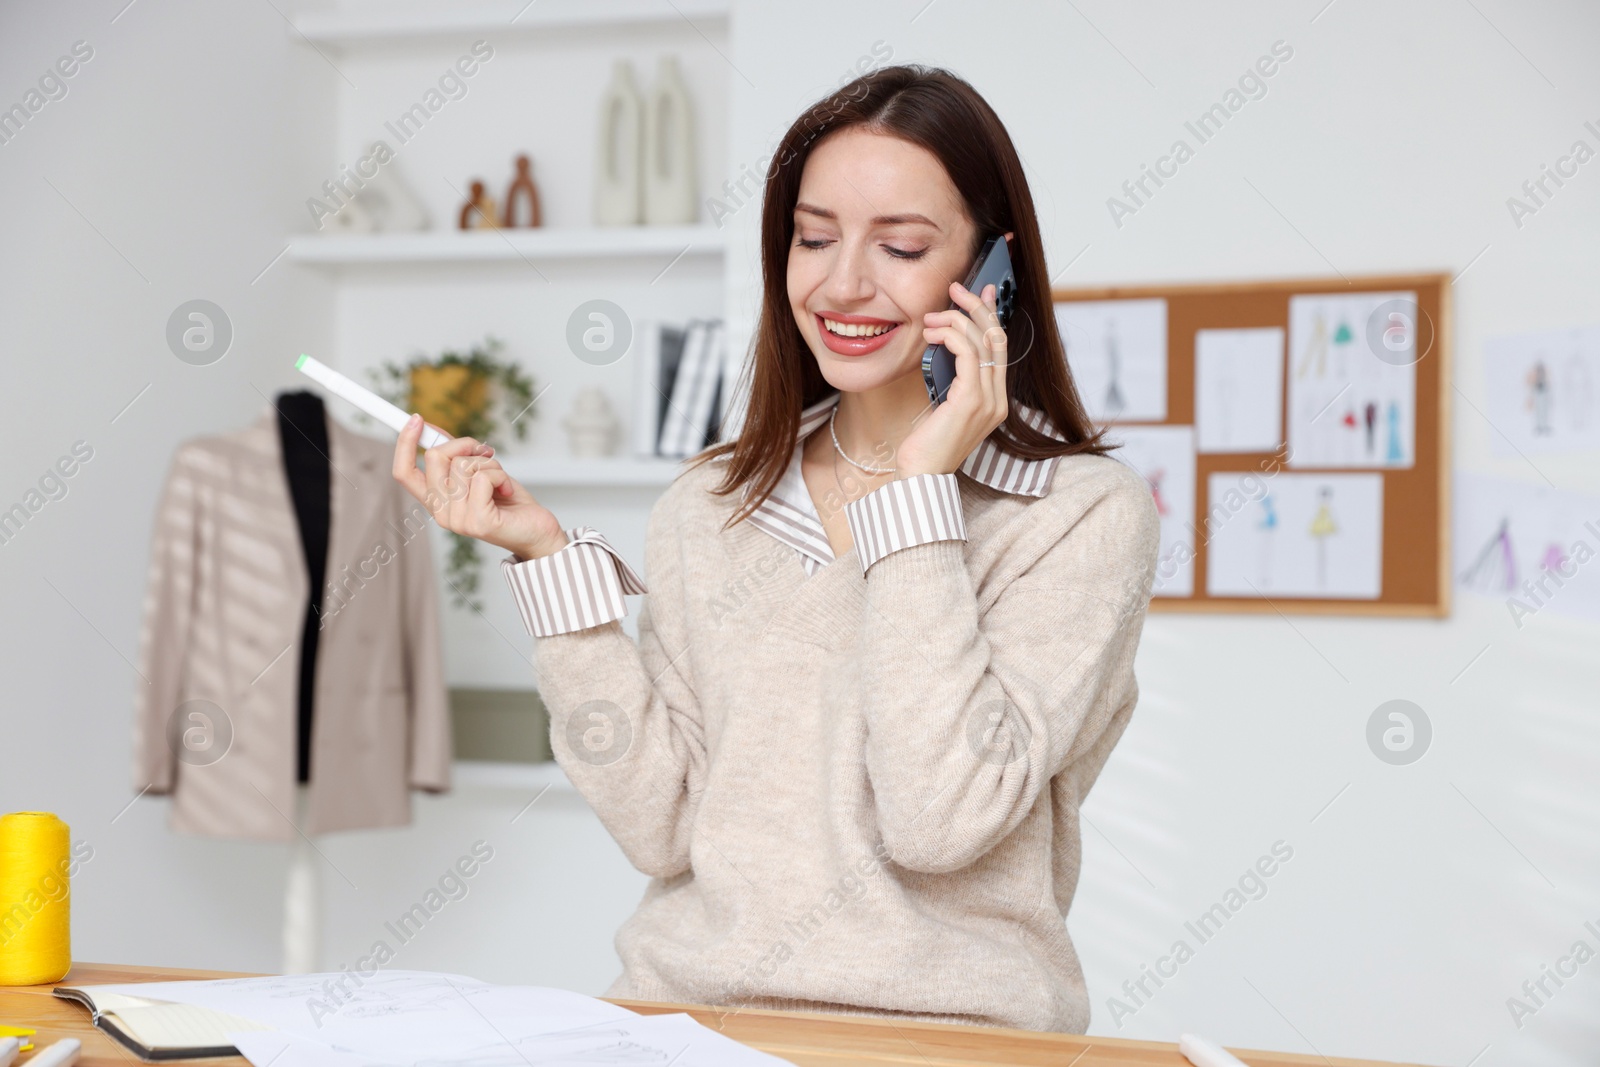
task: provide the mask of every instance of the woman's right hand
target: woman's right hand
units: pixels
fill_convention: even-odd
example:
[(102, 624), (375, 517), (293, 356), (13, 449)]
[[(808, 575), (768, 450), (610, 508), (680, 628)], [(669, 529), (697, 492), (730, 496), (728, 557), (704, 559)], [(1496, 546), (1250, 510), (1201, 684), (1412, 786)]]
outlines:
[(493, 458), (493, 448), (468, 437), (457, 437), (423, 452), (423, 470), (418, 471), (415, 459), (425, 421), (415, 414), (397, 439), (392, 471), (394, 478), (427, 508), (441, 527), (456, 533), (482, 540), (527, 559), (553, 554), (569, 542), (557, 518), (516, 481)]

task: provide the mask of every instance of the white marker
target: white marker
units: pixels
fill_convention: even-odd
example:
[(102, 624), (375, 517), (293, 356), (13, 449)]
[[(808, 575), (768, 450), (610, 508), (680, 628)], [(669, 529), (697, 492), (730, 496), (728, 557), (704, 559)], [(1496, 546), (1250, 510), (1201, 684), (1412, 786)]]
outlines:
[(20, 1047), (20, 1040), (15, 1037), (0, 1038), (0, 1067), (9, 1067), (16, 1057)]
[[(329, 391), (353, 404), (367, 414), (398, 433), (403, 430), (410, 416), (399, 408), (351, 379), (306, 354), (301, 354), (297, 360), (296, 368)], [(420, 442), (423, 447), (431, 448), (451, 440), (450, 436), (424, 424)]]
[(36, 1053), (24, 1063), (23, 1067), (68, 1067), (76, 1061), (81, 1048), (80, 1040), (67, 1038), (57, 1041)]
[(1197, 1035), (1185, 1033), (1180, 1036), (1178, 1044), (1180, 1052), (1196, 1067), (1248, 1067), (1245, 1064), (1219, 1045)]

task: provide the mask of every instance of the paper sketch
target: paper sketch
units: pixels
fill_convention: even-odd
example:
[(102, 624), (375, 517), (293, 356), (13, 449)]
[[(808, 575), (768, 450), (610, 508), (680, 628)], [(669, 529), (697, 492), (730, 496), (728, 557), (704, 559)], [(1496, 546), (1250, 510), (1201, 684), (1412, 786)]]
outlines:
[(1307, 531), (1312, 538), (1316, 549), (1316, 582), (1319, 589), (1326, 588), (1328, 583), (1328, 540), (1339, 533), (1339, 528), (1333, 516), (1333, 491), (1331, 486), (1325, 484), (1318, 488), (1318, 505)]
[(1264, 590), (1276, 588), (1273, 572), (1273, 558), (1279, 525), (1274, 497), (1270, 489), (1258, 500), (1259, 514), (1254, 526), (1257, 545), (1257, 583)]
[(1510, 514), (1501, 513), (1495, 530), (1478, 546), (1467, 545), (1473, 552), (1469, 565), (1458, 574), (1459, 585), (1472, 591), (1490, 594), (1508, 592), (1517, 588), (1519, 574), (1510, 533)]
[(736, 1043), (682, 1015), (643, 1016), (605, 1001), (558, 989), (491, 985), (467, 977), (426, 972), (379, 970), (367, 976), (337, 973), (113, 986), (111, 991), (202, 1006), (273, 1026), (277, 1033), (229, 1034), (256, 1067), (264, 1067), (281, 1053), (275, 1067), (510, 1067), (553, 1064), (673, 1064), (677, 1067), (732, 1067), (745, 1064), (765, 1067), (786, 1062)]
[(1159, 421), (1167, 417), (1167, 308), (1165, 299), (1108, 301), (1068, 301), (1054, 304), (1056, 319), (1066, 350), (1069, 367), (1091, 418), (1097, 423)]
[(1526, 406), (1533, 411), (1533, 433), (1539, 436), (1549, 436), (1552, 432), (1549, 413), (1550, 403), (1550, 390), (1547, 366), (1543, 359), (1538, 359), (1524, 378), (1527, 383), (1529, 394)]
[(657, 1067), (778, 1067), (789, 1062), (754, 1049), (707, 1028), (683, 1012), (648, 1016), (629, 1013), (629, 1021), (594, 1023), (545, 1034), (498, 1034), (507, 1027), (507, 1019), (495, 1020), (492, 1029), (442, 1035), (449, 1047), (433, 1054), (392, 1046), (380, 1051), (329, 1044), (296, 1035), (259, 1032), (237, 1035), (236, 1045), (254, 1067), (442, 1067), (623, 1067), (627, 1065), (653, 1065)]
[(1542, 484), (1457, 472), (1455, 479), (1453, 528), (1456, 553), (1454, 580), (1458, 590), (1504, 602), (1512, 621), (1520, 626), (1528, 616), (1548, 608), (1552, 613), (1600, 621), (1600, 566), (1593, 562), (1600, 554), (1600, 497), (1559, 491)]
[(1280, 472), (1268, 478), (1231, 472), (1210, 475), (1206, 510), (1211, 524), (1207, 561), (1207, 593), (1213, 596), (1290, 596), (1299, 598), (1374, 599), (1381, 595), (1383, 476), (1376, 474), (1295, 474)]
[(1495, 454), (1504, 457), (1544, 453), (1574, 452), (1600, 449), (1600, 325), (1489, 338), (1485, 345), (1488, 419), (1492, 428), (1490, 436)]
[(1107, 436), (1123, 445), (1109, 454), (1139, 472), (1149, 485), (1160, 519), (1161, 536), (1152, 596), (1192, 596), (1195, 549), (1193, 542), (1193, 522), (1195, 514), (1195, 456), (1193, 428), (1189, 426), (1120, 426)]
[(1413, 465), (1415, 442), (1415, 371), (1418, 311), (1414, 292), (1297, 295), (1290, 298), (1287, 432), (1291, 466), (1299, 468), (1359, 467), (1376, 468), (1405, 468)]
[(1195, 332), (1195, 426), (1198, 451), (1205, 453), (1277, 452), (1283, 442), (1282, 399), (1284, 364), (1284, 332), (1280, 327), (1244, 329), (1208, 329)]

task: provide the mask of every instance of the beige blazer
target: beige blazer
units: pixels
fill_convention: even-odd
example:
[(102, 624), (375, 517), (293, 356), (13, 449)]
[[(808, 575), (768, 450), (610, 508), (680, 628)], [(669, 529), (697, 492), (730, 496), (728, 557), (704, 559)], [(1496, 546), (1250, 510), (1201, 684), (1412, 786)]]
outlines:
[[(293, 837), (299, 656), (309, 586), (299, 529), (284, 469), (276, 412), (269, 406), (255, 423), (235, 433), (193, 439), (179, 445), (162, 493), (155, 524), (143, 621), (135, 725), (134, 790), (172, 796), (171, 827), (185, 832), (282, 842)], [(330, 524), (327, 574), (316, 668), (307, 834), (409, 824), (411, 788), (440, 792), (449, 788), (451, 747), (428, 514), (390, 475), (392, 446), (346, 429), (330, 418)]]

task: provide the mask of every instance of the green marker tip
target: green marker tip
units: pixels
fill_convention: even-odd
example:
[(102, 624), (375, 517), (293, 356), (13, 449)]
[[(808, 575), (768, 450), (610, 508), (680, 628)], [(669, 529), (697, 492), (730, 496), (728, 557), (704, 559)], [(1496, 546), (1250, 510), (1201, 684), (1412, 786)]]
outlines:
[(298, 370), (302, 368), (309, 357), (307, 354), (301, 354), (296, 361), (295, 368)]

